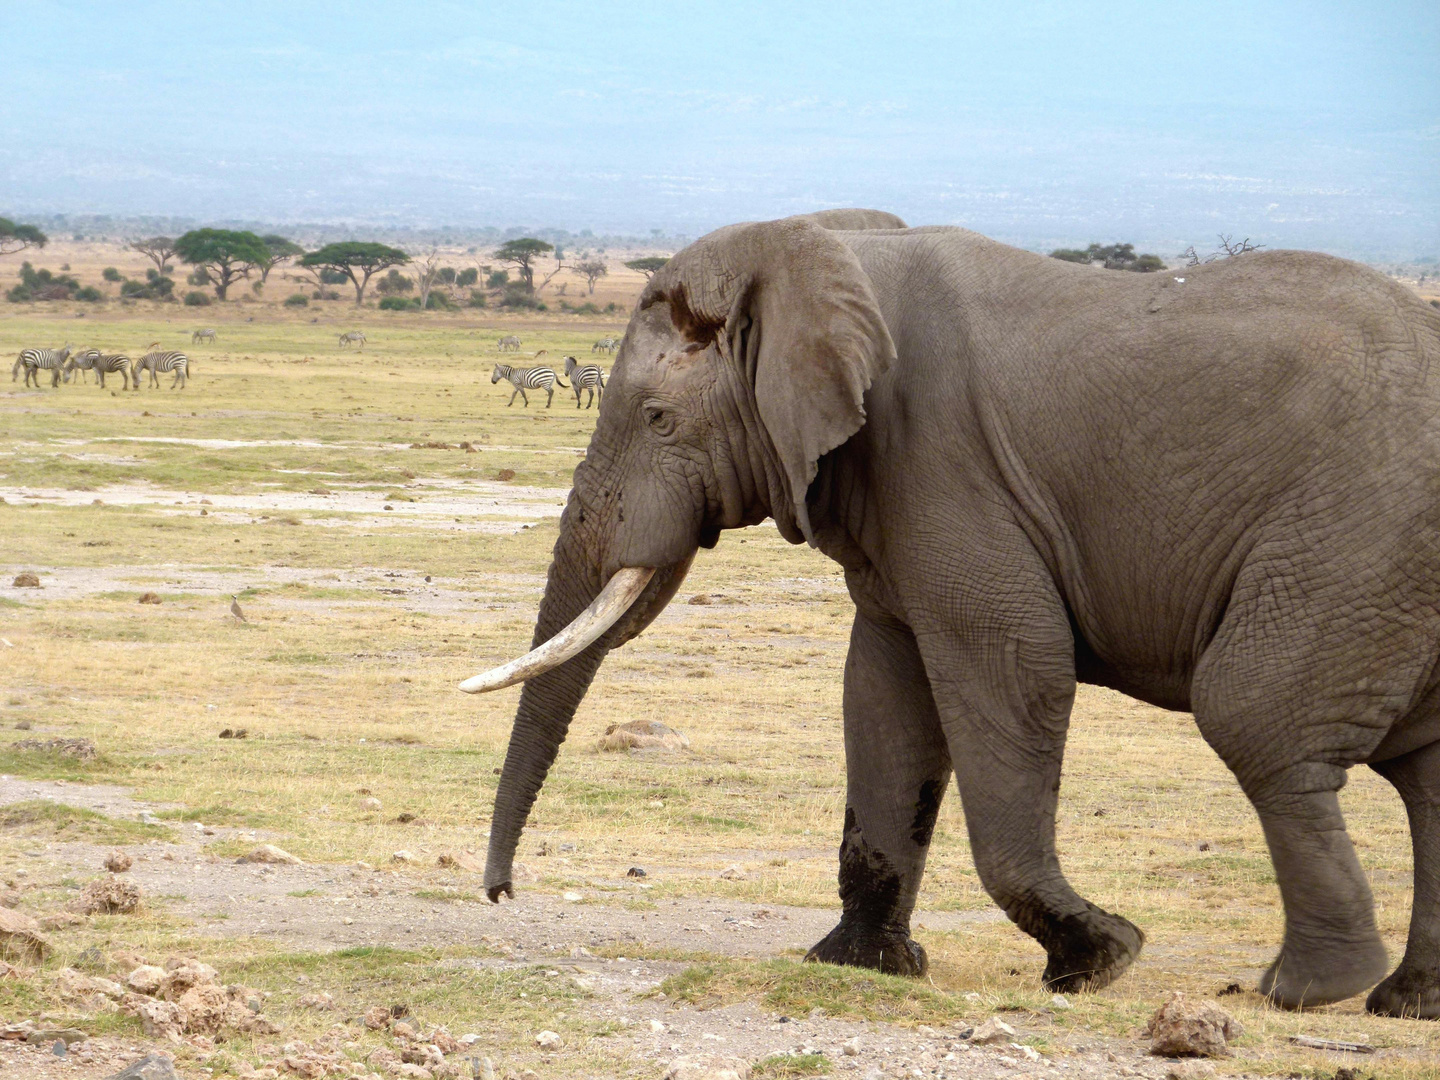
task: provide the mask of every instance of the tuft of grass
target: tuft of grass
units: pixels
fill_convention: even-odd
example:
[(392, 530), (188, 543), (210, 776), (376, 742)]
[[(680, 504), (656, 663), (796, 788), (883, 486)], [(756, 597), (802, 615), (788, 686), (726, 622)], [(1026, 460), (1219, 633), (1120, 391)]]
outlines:
[(173, 837), (173, 830), (160, 826), (109, 817), (98, 812), (46, 800), (29, 800), (0, 807), (0, 828), (31, 836), (51, 836), (63, 840), (84, 840), (101, 844), (138, 843), (153, 839), (168, 839)]
[(830, 1071), (830, 1063), (824, 1055), (819, 1053), (796, 1054), (783, 1053), (772, 1055), (753, 1065), (751, 1076), (755, 1080), (785, 1080), (822, 1075)]

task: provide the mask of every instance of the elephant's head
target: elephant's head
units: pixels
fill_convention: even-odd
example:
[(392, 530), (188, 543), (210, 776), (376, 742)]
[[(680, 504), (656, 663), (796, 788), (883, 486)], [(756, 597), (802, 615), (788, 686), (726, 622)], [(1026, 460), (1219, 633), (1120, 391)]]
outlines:
[(904, 227), (898, 218), (869, 211), (833, 211), (820, 215), (728, 227), (708, 235), (677, 254), (647, 285), (630, 320), (585, 459), (576, 469), (537, 622), (533, 653), (461, 685), (472, 693), (526, 680), (496, 797), (485, 882), (491, 901), (512, 890), (512, 861), (523, 825), (580, 701), (606, 652), (635, 636), (657, 616), (679, 587), (699, 547), (713, 547), (723, 529), (755, 524), (772, 515), (788, 540), (813, 539), (804, 499), (820, 458), (849, 439), (865, 422), (863, 397), (873, 378), (892, 362), (895, 350), (867, 276), (852, 252), (825, 228)]

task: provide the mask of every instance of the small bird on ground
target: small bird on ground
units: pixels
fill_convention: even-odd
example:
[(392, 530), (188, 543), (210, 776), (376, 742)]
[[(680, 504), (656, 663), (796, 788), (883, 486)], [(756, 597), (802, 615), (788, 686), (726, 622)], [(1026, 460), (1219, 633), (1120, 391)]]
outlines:
[(230, 607), (230, 613), (241, 622), (249, 622), (243, 613), (238, 603), (238, 595), (232, 595), (232, 603)]

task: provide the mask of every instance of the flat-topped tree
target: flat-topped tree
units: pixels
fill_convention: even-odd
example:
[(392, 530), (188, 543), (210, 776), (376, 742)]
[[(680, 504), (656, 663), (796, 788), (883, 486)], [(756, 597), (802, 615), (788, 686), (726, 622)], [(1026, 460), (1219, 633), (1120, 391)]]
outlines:
[(35, 226), (18, 224), (7, 218), (0, 217), (0, 255), (12, 254), (33, 247), (44, 247), (48, 242), (48, 237)]
[(304, 254), (304, 248), (283, 236), (268, 234), (260, 238), (269, 252), (269, 257), (258, 265), (261, 283), (267, 283), (269, 273), (275, 266), (288, 259)]
[(352, 242), (331, 243), (304, 256), (298, 264), (303, 267), (328, 269), (345, 275), (354, 284), (356, 291), (356, 307), (361, 305), (365, 288), (373, 274), (391, 267), (408, 263), (411, 257), (399, 249), (375, 242)]
[(252, 271), (271, 255), (264, 241), (254, 232), (213, 229), (206, 228), (187, 232), (175, 241), (175, 253), (186, 263), (201, 268), (215, 289), (218, 300), (225, 300), (228, 287), (237, 279), (249, 277)]
[(511, 263), (517, 267), (527, 292), (534, 292), (534, 262), (539, 256), (554, 250), (553, 245), (535, 238), (521, 238), (505, 242), (496, 250), (495, 257), (498, 261)]
[(585, 277), (587, 281), (589, 294), (593, 295), (596, 282), (599, 278), (608, 275), (608, 268), (605, 262), (599, 259), (589, 259), (576, 264), (572, 267), (573, 271)]
[(174, 239), (164, 236), (156, 236), (151, 238), (131, 240), (128, 247), (144, 255), (155, 263), (157, 274), (166, 275), (169, 270), (169, 261), (176, 253)]
[(669, 261), (668, 257), (652, 256), (654, 257), (645, 257), (629, 261), (624, 264), (627, 268), (644, 273), (647, 281), (660, 269), (664, 267)]

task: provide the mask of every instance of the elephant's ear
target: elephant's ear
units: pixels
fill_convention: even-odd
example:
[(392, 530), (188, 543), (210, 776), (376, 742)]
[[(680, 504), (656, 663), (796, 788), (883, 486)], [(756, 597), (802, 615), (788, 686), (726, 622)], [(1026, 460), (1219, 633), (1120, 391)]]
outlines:
[(853, 252), (813, 221), (792, 219), (728, 227), (707, 235), (675, 256), (653, 279), (641, 306), (667, 301), (674, 325), (691, 343), (717, 343), (722, 354), (740, 365), (754, 391), (756, 406), (787, 481), (794, 520), (807, 540), (815, 543), (804, 500), (820, 458), (849, 439), (865, 423), (864, 395), (873, 380), (895, 360), (895, 349), (868, 278)]

